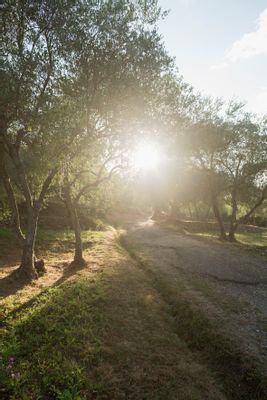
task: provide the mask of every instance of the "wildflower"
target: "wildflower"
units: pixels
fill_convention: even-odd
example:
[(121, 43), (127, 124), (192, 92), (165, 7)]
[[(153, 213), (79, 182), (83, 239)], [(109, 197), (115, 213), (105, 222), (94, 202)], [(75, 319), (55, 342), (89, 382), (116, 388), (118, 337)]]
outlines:
[(7, 368), (9, 368), (9, 369), (13, 367), (15, 363), (15, 357), (10, 357), (8, 361)]
[(17, 380), (20, 378), (20, 373), (12, 373), (11, 376), (12, 379)]

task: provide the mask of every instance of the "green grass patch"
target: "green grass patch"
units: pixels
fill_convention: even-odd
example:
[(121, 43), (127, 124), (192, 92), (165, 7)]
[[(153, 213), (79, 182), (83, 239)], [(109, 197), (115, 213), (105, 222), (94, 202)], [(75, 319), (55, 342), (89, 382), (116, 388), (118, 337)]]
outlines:
[(81, 279), (46, 291), (37, 297), (31, 305), (16, 313), (8, 312), (2, 325), (3, 339), (0, 346), (1, 353), (0, 366), (0, 392), (4, 399), (38, 400), (36, 399), (78, 400), (92, 398), (98, 399), (98, 395), (105, 393), (105, 387), (90, 376), (90, 371), (97, 366), (101, 359), (101, 336), (105, 331), (105, 320), (104, 305), (106, 301), (105, 290), (101, 275), (96, 279)]
[(237, 240), (241, 243), (249, 246), (266, 247), (267, 245), (267, 230), (259, 233), (238, 233), (236, 234)]
[[(74, 236), (74, 231), (66, 229), (59, 230), (47, 229), (40, 228), (37, 233), (37, 241), (39, 242), (56, 240), (67, 241), (74, 241), (75, 237)], [(82, 240), (89, 240), (100, 239), (104, 237), (104, 232), (98, 231), (86, 230), (82, 232)], [(15, 233), (9, 228), (0, 228), (0, 239), (15, 239)]]
[[(72, 230), (61, 230), (43, 229), (39, 229), (38, 233), (37, 234), (37, 241), (41, 242), (44, 241), (60, 240), (65, 241), (74, 241), (75, 238), (74, 233)], [(85, 240), (89, 240), (100, 239), (104, 237), (104, 233), (99, 231), (95, 231), (87, 230), (86, 231), (82, 231), (82, 239)]]
[[(262, 232), (248, 232), (236, 233), (236, 237), (237, 241), (244, 245), (256, 247), (266, 247), (267, 245), (267, 231), (263, 230)], [(209, 232), (201, 232), (193, 233), (192, 235), (198, 236), (200, 237), (213, 238), (215, 239), (219, 237), (219, 231), (213, 231)]]
[[(264, 229), (260, 232), (237, 232), (235, 236), (236, 236), (237, 242), (235, 243), (231, 243), (231, 245), (236, 245), (242, 247), (246, 250), (251, 251), (254, 255), (267, 260), (267, 230)], [(213, 231), (211, 232), (204, 232), (190, 233), (192, 236), (200, 238), (207, 239), (217, 240), (219, 237), (219, 232)], [(225, 242), (230, 243), (231, 242)]]

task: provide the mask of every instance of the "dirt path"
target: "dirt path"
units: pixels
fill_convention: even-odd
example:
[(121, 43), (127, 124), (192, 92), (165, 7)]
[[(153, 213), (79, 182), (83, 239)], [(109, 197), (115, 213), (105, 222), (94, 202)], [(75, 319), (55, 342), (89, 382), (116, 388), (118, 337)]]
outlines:
[(127, 231), (124, 238), (126, 246), (144, 259), (155, 276), (163, 277), (171, 289), (179, 293), (181, 283), (187, 286), (188, 295), (206, 311), (210, 318), (223, 318), (224, 328), (230, 336), (236, 336), (243, 344), (245, 351), (255, 356), (267, 367), (267, 265), (265, 261), (235, 246), (196, 239), (189, 236), (181, 235), (171, 228), (159, 226), (148, 218), (137, 218), (121, 219), (121, 227)]

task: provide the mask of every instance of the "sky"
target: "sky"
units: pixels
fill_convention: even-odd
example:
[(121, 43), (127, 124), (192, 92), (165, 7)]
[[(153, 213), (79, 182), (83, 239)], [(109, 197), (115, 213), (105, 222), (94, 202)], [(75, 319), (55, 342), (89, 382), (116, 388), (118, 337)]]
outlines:
[(159, 0), (160, 6), (165, 10), (171, 11), (159, 25), (159, 29), (170, 55), (175, 56), (178, 69), (186, 81), (204, 94), (223, 98), (227, 100), (235, 98), (247, 103), (247, 110), (256, 113), (267, 113), (267, 0)]

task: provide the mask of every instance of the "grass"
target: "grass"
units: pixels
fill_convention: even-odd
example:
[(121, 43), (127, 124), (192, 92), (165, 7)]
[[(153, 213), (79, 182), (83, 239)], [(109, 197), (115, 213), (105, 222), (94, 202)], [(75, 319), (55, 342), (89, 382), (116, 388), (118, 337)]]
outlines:
[(260, 233), (238, 233), (236, 234), (237, 240), (241, 243), (249, 246), (266, 247), (267, 245), (267, 230), (265, 230)]
[[(168, 313), (168, 307), (152, 287), (150, 280), (133, 262), (123, 248), (119, 246), (111, 232), (106, 232), (104, 239), (95, 240), (95, 244), (85, 253), (89, 265), (82, 270), (72, 271), (72, 276), (60, 283), (54, 280), (47, 289), (42, 289), (42, 280), (49, 279), (52, 270), (38, 281), (40, 293), (32, 292), (32, 284), (19, 290), (24, 296), (11, 295), (2, 300), (3, 319), (0, 325), (2, 340), (1, 345), (0, 390), (1, 398), (15, 400), (33, 400), (44, 399), (67, 400), (121, 400), (125, 399), (134, 400), (175, 400), (179, 398), (186, 400), (225, 400), (220, 387), (215, 380), (213, 373), (188, 350), (186, 344), (178, 337), (173, 328), (173, 322)], [(94, 273), (94, 267), (97, 263), (98, 269)], [(62, 269), (63, 277), (66, 271)]]
[[(73, 231), (69, 230), (65, 230), (39, 229), (38, 231), (36, 245), (36, 254), (38, 258), (42, 258), (45, 260), (46, 266), (51, 264), (56, 264), (60, 261), (68, 263), (73, 259), (74, 251), (74, 242), (75, 240)], [(17, 242), (14, 232), (10, 229), (4, 228), (0, 228), (0, 278), (3, 274), (5, 269), (11, 266), (19, 266), (21, 255), (21, 249)], [(87, 230), (82, 232), (82, 237), (84, 245), (84, 249), (86, 250), (91, 247), (96, 243), (102, 241), (105, 235), (104, 231), (97, 231)], [(0, 292), (0, 298), (1, 296), (1, 290)]]
[[(73, 255), (73, 237), (68, 231), (40, 230), (38, 241), (38, 252), (45, 257), (48, 273), (31, 284), (22, 287), (14, 281), (8, 282), (5, 277), (0, 284), (1, 293), (0, 334), (3, 339), (0, 345), (0, 397), (4, 399), (36, 400), (41, 399), (76, 400), (94, 398), (101, 394), (105, 399), (104, 390), (105, 382), (96, 382), (94, 374), (101, 357), (100, 345), (107, 319), (104, 315), (105, 293), (105, 286), (102, 275), (100, 258), (92, 260), (94, 254), (100, 252), (103, 258), (106, 252), (102, 249), (105, 232), (84, 231), (83, 236), (85, 244), (90, 243), (90, 246), (86, 246), (85, 255), (91, 266), (82, 271), (76, 270), (68, 267)], [(0, 246), (7, 247), (8, 253), (17, 251), (15, 241), (9, 230), (1, 230)], [(8, 267), (4, 267), (4, 273), (8, 274)], [(8, 260), (6, 255), (5, 264)]]
[[(56, 240), (69, 241), (73, 241), (74, 239), (74, 234), (73, 230), (66, 230), (68, 229), (62, 230), (46, 229), (40, 228), (37, 233), (37, 242), (50, 241)], [(99, 238), (103, 237), (103, 232), (99, 231), (94, 231), (93, 234), (91, 230), (85, 230), (87, 231), (82, 231), (82, 239), (85, 240), (90, 240), (93, 238)], [(14, 239), (15, 235), (13, 231), (9, 228), (0, 228), (0, 239)]]
[[(247, 246), (256, 247), (266, 247), (267, 245), (267, 230), (262, 230), (264, 231), (256, 233), (254, 232), (248, 232), (236, 233), (236, 237), (238, 242)], [(193, 234), (196, 236), (211, 238), (218, 238), (219, 236), (219, 231), (214, 231), (216, 232), (198, 232)]]
[[(232, 245), (241, 246), (245, 249), (251, 252), (257, 256), (266, 260), (267, 260), (267, 229), (263, 229), (259, 232), (237, 232), (235, 236), (236, 236), (237, 242), (230, 244)], [(205, 239), (213, 239), (217, 240), (219, 237), (219, 231), (212, 231), (210, 232), (198, 232), (190, 233), (192, 236)]]
[(48, 290), (36, 298), (33, 304), (18, 314), (11, 314), (5, 321), (6, 336), (1, 346), (2, 353), (0, 379), (4, 398), (17, 399), (37, 399), (42, 398), (65, 399), (80, 399), (93, 394), (103, 392), (105, 387), (95, 385), (90, 372), (92, 368), (96, 368), (101, 359), (101, 353), (99, 343), (100, 332), (105, 329), (105, 320), (102, 307), (106, 299), (100, 277), (96, 280), (83, 279), (64, 286)]

